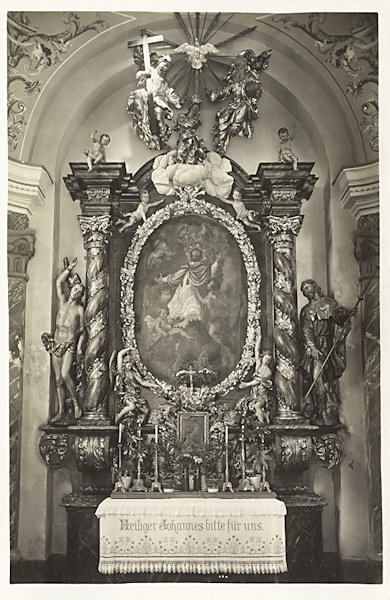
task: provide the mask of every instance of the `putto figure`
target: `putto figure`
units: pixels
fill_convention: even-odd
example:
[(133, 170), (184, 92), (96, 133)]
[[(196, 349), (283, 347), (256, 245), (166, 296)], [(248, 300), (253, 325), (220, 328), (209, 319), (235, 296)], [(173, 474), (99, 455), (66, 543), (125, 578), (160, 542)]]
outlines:
[(149, 198), (150, 199), (148, 190), (142, 190), (140, 193), (140, 201), (137, 207), (134, 211), (128, 213), (124, 213), (123, 216), (116, 221), (116, 226), (120, 225), (118, 230), (120, 234), (125, 230), (131, 227), (136, 223), (141, 220), (146, 221), (147, 215), (148, 210), (153, 207), (163, 203), (163, 199), (155, 202), (149, 202)]
[(259, 223), (260, 217), (259, 213), (254, 210), (247, 209), (242, 198), (242, 192), (239, 188), (234, 188), (232, 194), (232, 200), (221, 198), (220, 199), (224, 202), (232, 206), (236, 214), (236, 218), (242, 222), (249, 227), (257, 229), (259, 231), (261, 231), (261, 227)]
[(257, 336), (255, 347), (255, 369), (252, 380), (240, 383), (238, 388), (243, 389), (250, 388), (250, 396), (248, 404), (248, 409), (256, 414), (258, 419), (261, 424), (270, 424), (270, 413), (272, 402), (270, 395), (273, 389), (272, 372), (270, 366), (272, 359), (270, 351), (260, 352), (261, 334)]
[[(304, 394), (313, 386), (307, 400), (307, 405), (302, 407), (304, 414), (309, 418), (311, 423), (317, 425), (334, 425), (339, 423), (339, 407), (340, 403), (339, 380), (346, 367), (346, 337), (350, 329), (349, 318), (356, 312), (344, 308), (333, 299), (325, 296), (315, 281), (311, 279), (302, 281), (301, 290), (309, 302), (301, 309), (300, 320), (303, 348), (302, 366), (304, 383)], [(324, 360), (330, 355), (324, 367)]]
[[(82, 345), (85, 337), (84, 316), (84, 310), (81, 301), (85, 289), (77, 274), (71, 275), (73, 269), (77, 263), (77, 258), (74, 258), (58, 277), (56, 281), (56, 288), (59, 305), (56, 320), (55, 334), (43, 333), (41, 339), (46, 349), (51, 355), (51, 362), (55, 377), (58, 405), (58, 413), (49, 421), (58, 423), (64, 416), (66, 389), (69, 393), (74, 409), (75, 418), (79, 418), (83, 415), (77, 399), (75, 383), (71, 374), (71, 369), (74, 363), (75, 355), (80, 356), (82, 352)], [(65, 296), (63, 285), (67, 280), (70, 286), (69, 298)]]
[(238, 136), (251, 138), (254, 130), (254, 122), (258, 117), (258, 108), (257, 103), (263, 93), (260, 78), (261, 72), (268, 67), (268, 63), (272, 50), (266, 50), (258, 56), (251, 50), (244, 50), (238, 54), (225, 78), (222, 86), (208, 93), (211, 102), (232, 98), (228, 104), (216, 113), (216, 122), (213, 128), (214, 150), (224, 156), (231, 137)]
[(293, 165), (293, 169), (297, 171), (298, 165), (298, 158), (292, 150), (291, 143), (296, 135), (295, 128), (291, 134), (286, 127), (283, 127), (278, 130), (278, 134), (280, 141), (280, 145), (278, 159), (279, 162)]
[(159, 56), (155, 51), (150, 54), (150, 71), (143, 70), (144, 65), (141, 54), (142, 50), (135, 48), (134, 53), (134, 60), (139, 67), (136, 77), (137, 81), (137, 89), (129, 94), (127, 110), (131, 118), (137, 135), (152, 150), (168, 149), (167, 141), (171, 134), (171, 128), (165, 120), (171, 120), (173, 113), (171, 107), (181, 108), (181, 99), (166, 81), (166, 74), (171, 64), (171, 58), (167, 55)]
[(151, 389), (159, 389), (158, 384), (148, 381), (141, 377), (134, 364), (130, 354), (131, 348), (127, 347), (118, 352), (114, 388), (121, 398), (122, 407), (115, 417), (115, 423), (118, 423), (134, 412), (137, 407), (142, 411), (147, 410), (147, 404), (141, 398), (140, 386)]
[(91, 151), (85, 150), (84, 153), (87, 157), (88, 171), (92, 171), (93, 166), (106, 161), (106, 155), (105, 148), (110, 142), (110, 136), (104, 132), (97, 140), (97, 130), (94, 130), (91, 135), (91, 139), (93, 143), (93, 150)]

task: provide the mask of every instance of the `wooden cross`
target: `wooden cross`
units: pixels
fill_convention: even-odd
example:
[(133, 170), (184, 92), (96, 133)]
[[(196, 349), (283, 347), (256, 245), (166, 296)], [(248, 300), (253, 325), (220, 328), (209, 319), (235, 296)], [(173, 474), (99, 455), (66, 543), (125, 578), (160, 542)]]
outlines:
[[(142, 45), (143, 49), (144, 69), (146, 73), (150, 73), (151, 66), (150, 63), (150, 58), (149, 45), (164, 41), (164, 35), (153, 35), (149, 37), (147, 30), (143, 28), (140, 30), (142, 37), (138, 39), (129, 41), (128, 44), (128, 48), (130, 48)], [(159, 134), (159, 130), (154, 110), (152, 82), (149, 76), (146, 80), (146, 88), (148, 96), (148, 104), (150, 124), (152, 133), (157, 135)]]

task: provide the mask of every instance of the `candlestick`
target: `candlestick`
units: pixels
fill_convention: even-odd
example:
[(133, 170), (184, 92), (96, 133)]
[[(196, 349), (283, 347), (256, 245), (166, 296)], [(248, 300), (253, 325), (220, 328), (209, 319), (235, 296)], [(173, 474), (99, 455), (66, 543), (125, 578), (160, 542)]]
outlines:
[(158, 424), (155, 424), (155, 442), (157, 445), (158, 441)]
[(121, 423), (119, 423), (119, 430), (118, 439), (118, 443), (121, 443), (123, 430), (124, 429), (124, 425)]
[(239, 482), (237, 489), (237, 491), (244, 492), (254, 492), (254, 486), (250, 483), (248, 478), (246, 476), (246, 460), (245, 437), (245, 427), (244, 418), (242, 418), (241, 423), (241, 457), (242, 477)]
[(130, 491), (135, 492), (143, 492), (147, 491), (146, 487), (144, 485), (143, 481), (141, 477), (141, 464), (142, 460), (141, 453), (141, 429), (139, 426), (138, 431), (138, 455), (137, 474), (137, 478), (132, 487)]
[(233, 492), (233, 488), (231, 483), (229, 480), (229, 465), (228, 444), (229, 428), (227, 424), (225, 427), (225, 480), (223, 484), (222, 491), (227, 492), (227, 491), (232, 492)]

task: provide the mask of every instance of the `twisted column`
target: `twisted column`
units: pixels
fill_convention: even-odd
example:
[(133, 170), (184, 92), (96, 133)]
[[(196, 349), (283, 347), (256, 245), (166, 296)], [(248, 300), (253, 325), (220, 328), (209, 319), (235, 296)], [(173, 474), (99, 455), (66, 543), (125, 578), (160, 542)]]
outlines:
[(275, 420), (294, 419), (303, 419), (299, 412), (300, 398), (299, 363), (299, 353), (297, 343), (297, 325), (298, 321), (297, 308), (296, 277), (296, 265), (295, 242), (303, 221), (303, 216), (297, 215), (289, 217), (285, 216), (266, 216), (267, 234), (273, 248), (273, 273), (274, 277), (273, 288), (274, 310), (274, 338), (276, 358), (275, 386), (278, 399), (278, 412)]
[(78, 216), (83, 237), (84, 245), (87, 252), (86, 282), (87, 294), (87, 303), (85, 313), (85, 324), (88, 336), (88, 340), (84, 360), (87, 387), (85, 396), (83, 420), (108, 422), (108, 390), (109, 386), (108, 365), (108, 344), (109, 340), (108, 321), (108, 300), (109, 302), (107, 251), (110, 229), (110, 216), (105, 214), (100, 216)]

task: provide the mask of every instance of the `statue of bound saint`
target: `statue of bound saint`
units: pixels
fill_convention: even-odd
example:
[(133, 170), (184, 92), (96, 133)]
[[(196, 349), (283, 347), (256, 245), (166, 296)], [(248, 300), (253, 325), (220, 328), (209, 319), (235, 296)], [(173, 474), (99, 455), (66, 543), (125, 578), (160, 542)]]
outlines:
[(349, 317), (356, 311), (345, 309), (332, 298), (325, 296), (315, 281), (311, 279), (302, 281), (301, 290), (308, 302), (302, 309), (300, 315), (300, 324), (302, 340), (302, 356), (301, 365), (303, 373), (303, 392), (307, 395), (306, 404), (302, 408), (303, 413), (307, 416), (312, 424), (319, 425), (335, 425), (340, 423), (339, 416), (340, 397), (339, 380), (346, 367), (346, 337), (350, 329)]

